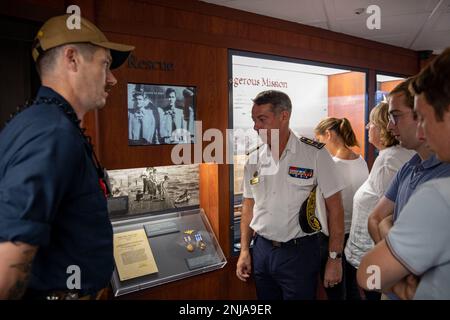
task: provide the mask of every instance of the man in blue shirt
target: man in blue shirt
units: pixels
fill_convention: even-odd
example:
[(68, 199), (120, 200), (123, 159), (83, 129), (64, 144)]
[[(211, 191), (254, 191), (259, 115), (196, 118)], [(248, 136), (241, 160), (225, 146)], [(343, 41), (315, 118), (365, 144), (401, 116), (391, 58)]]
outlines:
[(133, 47), (110, 42), (96, 26), (81, 17), (81, 29), (68, 29), (66, 22), (69, 16), (65, 15), (49, 19), (39, 31), (34, 41), (32, 54), (42, 81), (42, 85), (34, 102), (11, 120), (0, 134), (0, 249), (0, 299), (18, 299), (22, 297), (34, 299), (62, 299), (92, 297), (108, 284), (113, 270), (112, 229), (107, 210), (103, 171), (88, 140), (79, 125), (86, 112), (104, 107), (109, 90), (118, 82), (109, 69), (118, 67), (124, 62)]

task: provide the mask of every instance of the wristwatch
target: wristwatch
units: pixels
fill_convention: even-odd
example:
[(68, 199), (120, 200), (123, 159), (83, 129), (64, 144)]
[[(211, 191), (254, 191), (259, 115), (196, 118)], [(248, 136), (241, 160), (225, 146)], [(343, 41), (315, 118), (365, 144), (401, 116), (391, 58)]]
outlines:
[(338, 259), (342, 258), (342, 253), (337, 252), (333, 251), (329, 251), (329, 258), (334, 259)]

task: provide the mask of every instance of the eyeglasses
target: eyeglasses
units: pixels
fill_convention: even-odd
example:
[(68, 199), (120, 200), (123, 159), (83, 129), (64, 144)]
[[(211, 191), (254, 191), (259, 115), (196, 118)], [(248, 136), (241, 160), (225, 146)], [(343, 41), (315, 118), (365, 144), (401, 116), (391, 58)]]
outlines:
[(388, 114), (388, 118), (390, 122), (394, 125), (397, 125), (398, 123), (398, 119), (406, 114), (408, 114), (410, 112), (413, 112), (413, 115), (415, 119), (415, 114), (413, 110), (410, 110), (409, 112), (394, 114), (390, 113)]

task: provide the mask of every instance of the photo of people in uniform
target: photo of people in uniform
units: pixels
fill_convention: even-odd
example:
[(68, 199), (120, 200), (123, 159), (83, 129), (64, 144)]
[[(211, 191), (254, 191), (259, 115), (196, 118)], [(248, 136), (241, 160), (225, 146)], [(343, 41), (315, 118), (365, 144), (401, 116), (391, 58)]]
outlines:
[[(113, 197), (119, 197), (128, 196), (129, 209), (127, 213), (120, 213), (120, 216), (126, 215), (127, 217), (131, 215), (150, 213), (174, 208), (187, 207), (199, 205), (199, 164), (192, 165), (182, 165), (151, 167), (127, 169), (113, 170), (108, 171)], [(112, 218), (118, 218), (117, 214), (109, 212)]]
[(166, 144), (193, 143), (195, 139), (195, 88), (193, 87), (140, 84), (128, 83), (128, 137), (129, 145), (143, 145)]

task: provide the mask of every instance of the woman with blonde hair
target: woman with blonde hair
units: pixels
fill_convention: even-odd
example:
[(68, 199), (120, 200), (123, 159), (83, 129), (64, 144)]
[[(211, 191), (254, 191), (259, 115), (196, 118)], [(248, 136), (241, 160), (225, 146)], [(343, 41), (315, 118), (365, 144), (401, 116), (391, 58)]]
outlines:
[[(351, 125), (347, 118), (336, 118), (331, 117), (321, 120), (315, 128), (315, 133), (316, 139), (325, 144), (325, 147), (332, 156), (339, 174), (340, 179), (343, 183), (343, 187), (341, 193), (344, 211), (344, 225), (345, 237), (344, 248), (350, 232), (353, 206), (353, 196), (358, 189), (367, 178), (369, 174), (368, 168), (364, 159), (358, 154), (352, 151), (350, 147), (359, 146), (355, 135)], [(345, 257), (342, 258), (343, 268), (343, 281), (334, 287), (325, 288), (329, 300), (343, 300), (348, 296), (354, 295), (348, 291), (352, 288), (347, 283), (347, 278), (345, 274)], [(321, 277), (324, 277), (325, 268), (328, 258), (328, 238), (323, 232), (321, 235)], [(353, 284), (354, 289), (357, 284)]]
[[(400, 146), (398, 140), (388, 131), (387, 126), (389, 121), (388, 114), (388, 103), (382, 101), (370, 113), (370, 120), (367, 125), (369, 142), (379, 150), (379, 154), (375, 160), (368, 178), (355, 193), (353, 200), (353, 214), (350, 233), (344, 252), (347, 260), (346, 269), (348, 275), (352, 273), (352, 280), (356, 282), (356, 271), (364, 254), (373, 248), (374, 244), (368, 232), (368, 217), (376, 205), (387, 189), (392, 179), (401, 166), (414, 155), (414, 151), (408, 150)], [(366, 300), (379, 300), (381, 294), (377, 292), (371, 292), (365, 291)]]

